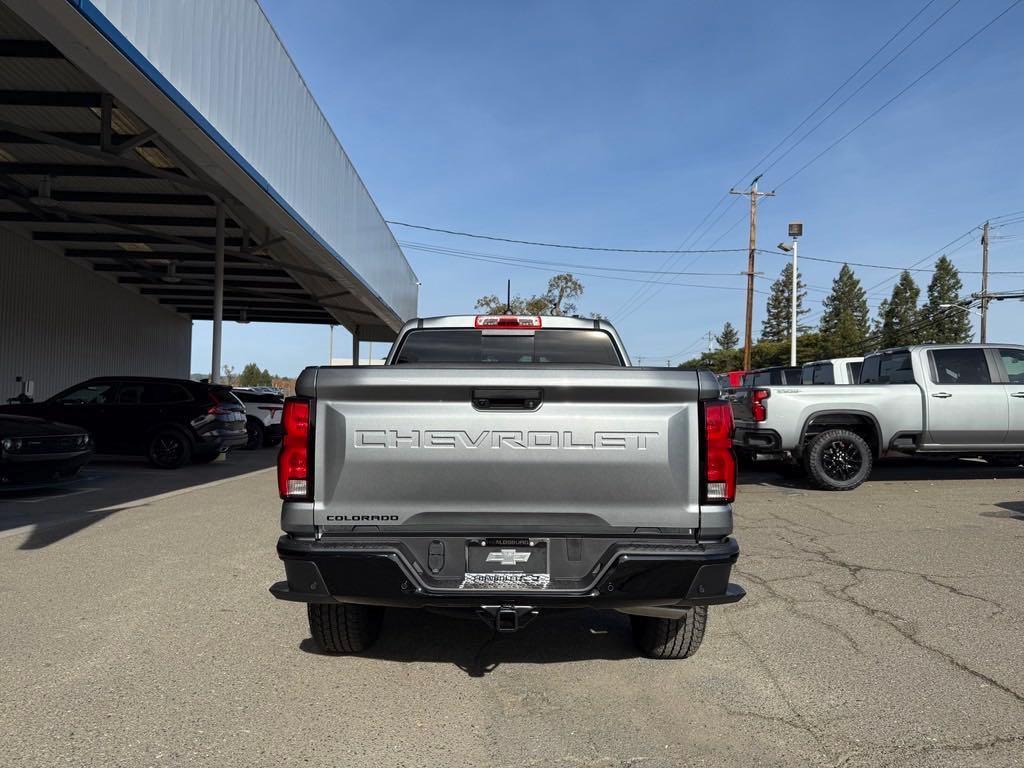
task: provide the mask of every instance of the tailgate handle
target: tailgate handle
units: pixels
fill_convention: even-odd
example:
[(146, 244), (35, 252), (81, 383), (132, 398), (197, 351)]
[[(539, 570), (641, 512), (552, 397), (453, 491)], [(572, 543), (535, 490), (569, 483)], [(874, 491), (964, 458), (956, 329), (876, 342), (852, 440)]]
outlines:
[(523, 410), (532, 411), (538, 409), (542, 400), (542, 392), (537, 389), (479, 389), (472, 391), (472, 405), (479, 410)]

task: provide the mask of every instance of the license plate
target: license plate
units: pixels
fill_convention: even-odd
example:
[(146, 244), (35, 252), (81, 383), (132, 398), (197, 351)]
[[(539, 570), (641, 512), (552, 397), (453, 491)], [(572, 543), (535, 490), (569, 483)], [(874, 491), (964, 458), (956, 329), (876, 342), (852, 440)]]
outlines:
[(493, 591), (498, 590), (546, 589), (549, 583), (548, 541), (522, 538), (495, 537), (493, 538), (467, 541), (466, 554), (467, 560), (466, 575), (461, 588)]
[(495, 537), (490, 539), (473, 540), (467, 541), (467, 573), (513, 573), (544, 574), (548, 573), (548, 540)]

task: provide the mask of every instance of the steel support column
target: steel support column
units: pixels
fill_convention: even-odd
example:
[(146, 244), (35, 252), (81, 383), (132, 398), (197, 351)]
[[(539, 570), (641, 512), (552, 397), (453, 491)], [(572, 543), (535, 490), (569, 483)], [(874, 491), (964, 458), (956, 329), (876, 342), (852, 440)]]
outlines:
[(354, 326), (352, 333), (352, 366), (359, 366), (360, 343), (359, 326)]
[(217, 384), (220, 380), (223, 313), (224, 304), (225, 244), (225, 213), (223, 204), (218, 200), (216, 212), (215, 259), (212, 347), (211, 374), (210, 381)]

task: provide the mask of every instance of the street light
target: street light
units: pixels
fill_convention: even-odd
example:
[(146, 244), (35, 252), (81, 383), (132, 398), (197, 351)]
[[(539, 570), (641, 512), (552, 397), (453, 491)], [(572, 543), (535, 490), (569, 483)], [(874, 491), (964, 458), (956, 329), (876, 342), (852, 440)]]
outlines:
[(979, 317), (983, 317), (982, 312), (975, 308), (961, 304), (955, 303), (945, 303), (939, 304), (939, 308), (946, 309), (954, 309), (952, 308), (960, 309), (968, 313), (977, 315)]
[(793, 257), (792, 264), (791, 311), (791, 343), (790, 366), (796, 366), (797, 356), (796, 352), (797, 338), (798, 279), (798, 238), (803, 234), (803, 226), (801, 222), (791, 222), (788, 227), (788, 233), (792, 240), (791, 246), (781, 242), (777, 247), (784, 252), (791, 253)]

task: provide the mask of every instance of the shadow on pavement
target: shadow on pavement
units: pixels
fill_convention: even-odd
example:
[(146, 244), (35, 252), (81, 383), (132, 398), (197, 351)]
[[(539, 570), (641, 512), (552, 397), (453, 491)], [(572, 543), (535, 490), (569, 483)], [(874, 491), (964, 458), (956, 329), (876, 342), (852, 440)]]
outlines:
[(0, 491), (0, 538), (21, 533), (30, 526), (29, 536), (18, 547), (24, 550), (41, 549), (70, 536), (116, 513), (145, 506), (145, 500), (155, 496), (183, 491), (210, 483), (233, 478), (272, 467), (278, 451), (271, 449), (230, 453), (225, 460), (203, 465), (192, 465), (176, 470), (158, 470), (139, 460), (95, 459), (72, 481), (48, 487), (6, 488)]
[[(502, 664), (540, 664), (595, 660), (621, 660), (635, 658), (639, 655), (632, 644), (629, 617), (614, 612), (585, 609), (543, 613), (516, 633), (496, 633), (478, 618), (462, 618), (432, 613), (426, 610), (389, 608), (386, 612), (379, 640), (359, 657), (400, 662), (451, 663), (472, 677), (482, 677)], [(329, 656), (318, 651), (310, 637), (300, 642), (299, 649), (310, 654)]]
[(1008, 519), (1024, 522), (1024, 501), (1008, 501), (994, 504), (999, 510), (984, 511), (978, 514), (984, 517)]

